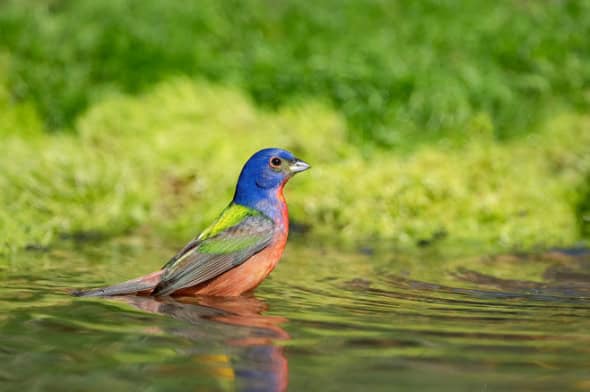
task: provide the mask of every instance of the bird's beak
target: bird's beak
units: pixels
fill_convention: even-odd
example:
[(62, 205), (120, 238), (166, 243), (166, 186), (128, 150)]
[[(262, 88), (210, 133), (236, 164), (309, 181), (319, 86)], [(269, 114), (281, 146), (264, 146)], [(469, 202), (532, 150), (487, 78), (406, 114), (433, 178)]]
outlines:
[(290, 163), (289, 168), (291, 172), (293, 174), (304, 171), (310, 168), (311, 166), (307, 163), (301, 160), (296, 158), (295, 160)]

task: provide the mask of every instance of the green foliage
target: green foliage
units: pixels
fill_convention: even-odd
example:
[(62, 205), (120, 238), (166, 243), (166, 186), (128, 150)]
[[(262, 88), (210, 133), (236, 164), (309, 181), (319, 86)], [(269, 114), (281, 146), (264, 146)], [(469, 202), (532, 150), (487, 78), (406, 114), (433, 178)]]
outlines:
[[(346, 123), (333, 110), (318, 104), (284, 108), (276, 112), (261, 111), (235, 89), (217, 87), (183, 78), (166, 82), (140, 97), (115, 96), (91, 107), (76, 123), (74, 133), (6, 133), (0, 146), (0, 234), (3, 250), (20, 248), (28, 244), (50, 244), (57, 236), (84, 233), (113, 235), (139, 229), (182, 242), (193, 237), (216, 217), (229, 201), (242, 164), (258, 148), (275, 145), (290, 149), (313, 165), (313, 169), (293, 178), (286, 191), (292, 218), (311, 227), (309, 239), (352, 245), (362, 241), (411, 247), (435, 241), (464, 243), (470, 242), (497, 247), (570, 244), (580, 238), (576, 226), (577, 191), (590, 173), (590, 118), (573, 116), (559, 116), (536, 135), (502, 144), (489, 139), (483, 118), (478, 124), (482, 130), (463, 147), (424, 147), (411, 154), (376, 152), (369, 161), (348, 141)], [(19, 124), (37, 123), (27, 117)]]
[(0, 4), (0, 47), (11, 53), (10, 92), (14, 98), (35, 104), (48, 126), (56, 129), (73, 126), (79, 113), (114, 92), (136, 93), (171, 75), (183, 74), (218, 81), (247, 90), (257, 102), (273, 107), (314, 97), (328, 102), (343, 114), (349, 125), (349, 138), (364, 145), (407, 147), (426, 141), (443, 140), (462, 143), (480, 129), (482, 119), (493, 136), (500, 138), (533, 131), (558, 110), (585, 110), (590, 106), (590, 2), (583, 0), (544, 2), (503, 0), (497, 1), (445, 1), (327, 0), (308, 2), (294, 0), (262, 1), (203, 0), (196, 2), (165, 2), (158, 0), (11, 0)]
[[(321, 146), (343, 138), (336, 134), (345, 128), (332, 113), (321, 107), (312, 105), (298, 110), (285, 110), (276, 115), (257, 112), (245, 98), (234, 91), (193, 84), (185, 79), (161, 86), (149, 94), (136, 100), (126, 97), (115, 97), (96, 106), (78, 121), (75, 133), (39, 134), (34, 135), (6, 134), (0, 144), (0, 236), (4, 248), (18, 249), (28, 244), (49, 244), (59, 235), (93, 234), (116, 235), (145, 223), (145, 228), (156, 227), (186, 241), (212, 221), (229, 201), (241, 166), (251, 153), (270, 144), (280, 145), (309, 156), (321, 156)], [(346, 147), (333, 149), (326, 157), (335, 156)], [(317, 143), (303, 148), (302, 142), (312, 138)], [(317, 126), (324, 131), (317, 135)]]
[(445, 1), (326, 0), (309, 3), (293, 0), (166, 2), (154, 0), (7, 0), (0, 4), (0, 249), (17, 249), (30, 244), (49, 244), (59, 236), (115, 235), (139, 229), (185, 241), (199, 232), (228, 202), (240, 167), (254, 150), (272, 145), (288, 148), (312, 162), (313, 170), (297, 177), (287, 190), (293, 217), (311, 227), (312, 237), (349, 245), (362, 241), (412, 246), (440, 241), (474, 242), (506, 247), (572, 243), (588, 233), (590, 162), (589, 119), (576, 114), (590, 108), (590, 2), (582, 0), (552, 2), (494, 1)]
[(5, 77), (8, 60), (8, 56), (2, 56), (0, 53), (0, 140), (7, 135), (13, 134), (17, 134), (21, 136), (35, 136), (43, 131), (42, 124), (33, 105), (26, 103), (16, 103), (12, 98), (7, 87), (7, 82)]

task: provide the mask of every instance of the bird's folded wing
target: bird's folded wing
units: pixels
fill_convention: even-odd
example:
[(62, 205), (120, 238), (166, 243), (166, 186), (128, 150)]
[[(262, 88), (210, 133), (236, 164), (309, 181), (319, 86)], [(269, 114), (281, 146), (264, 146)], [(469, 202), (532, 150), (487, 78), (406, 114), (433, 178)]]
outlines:
[[(271, 219), (254, 211), (238, 211), (239, 220), (224, 218), (224, 215), (230, 214), (237, 215), (230, 205), (224, 212), (217, 222), (217, 227), (204, 233), (201, 237), (193, 241), (167, 264), (161, 281), (153, 291), (153, 295), (168, 295), (180, 289), (193, 286), (211, 279), (242, 263), (269, 245), (274, 235), (275, 225)], [(232, 224), (224, 230), (219, 227), (219, 221)]]

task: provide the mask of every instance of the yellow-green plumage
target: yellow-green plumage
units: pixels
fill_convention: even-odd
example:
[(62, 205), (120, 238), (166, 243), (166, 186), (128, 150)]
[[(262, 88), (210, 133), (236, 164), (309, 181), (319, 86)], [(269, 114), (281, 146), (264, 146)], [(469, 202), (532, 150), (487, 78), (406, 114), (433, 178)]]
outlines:
[[(270, 235), (267, 229), (272, 222), (259, 211), (237, 204), (232, 204), (227, 207), (213, 224), (199, 236), (198, 240), (203, 241), (199, 248), (200, 253), (214, 254), (235, 252), (247, 249), (255, 246)], [(253, 223), (263, 222), (267, 223), (256, 227)], [(264, 228), (265, 230), (261, 232), (259, 228)]]
[(238, 224), (245, 218), (249, 216), (263, 216), (260, 212), (251, 208), (233, 203), (224, 209), (218, 218), (206, 229), (199, 235), (198, 240), (204, 240), (213, 237), (229, 228)]

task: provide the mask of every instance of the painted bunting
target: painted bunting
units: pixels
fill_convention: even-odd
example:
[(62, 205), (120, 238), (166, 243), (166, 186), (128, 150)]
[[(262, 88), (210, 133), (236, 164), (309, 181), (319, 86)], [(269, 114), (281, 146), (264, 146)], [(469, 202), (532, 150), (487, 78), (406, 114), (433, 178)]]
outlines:
[(216, 220), (195, 239), (191, 241), (164, 265), (162, 269), (148, 275), (108, 287), (75, 292), (76, 296), (108, 296), (138, 293), (143, 295), (162, 296), (170, 295), (181, 296), (204, 295), (227, 296), (237, 296), (254, 289), (266, 278), (278, 263), (286, 244), (288, 233), (288, 212), (283, 190), (286, 183), (294, 174), (307, 170), (311, 166), (284, 149), (268, 148), (256, 152), (245, 164), (239, 177), (233, 199)]

